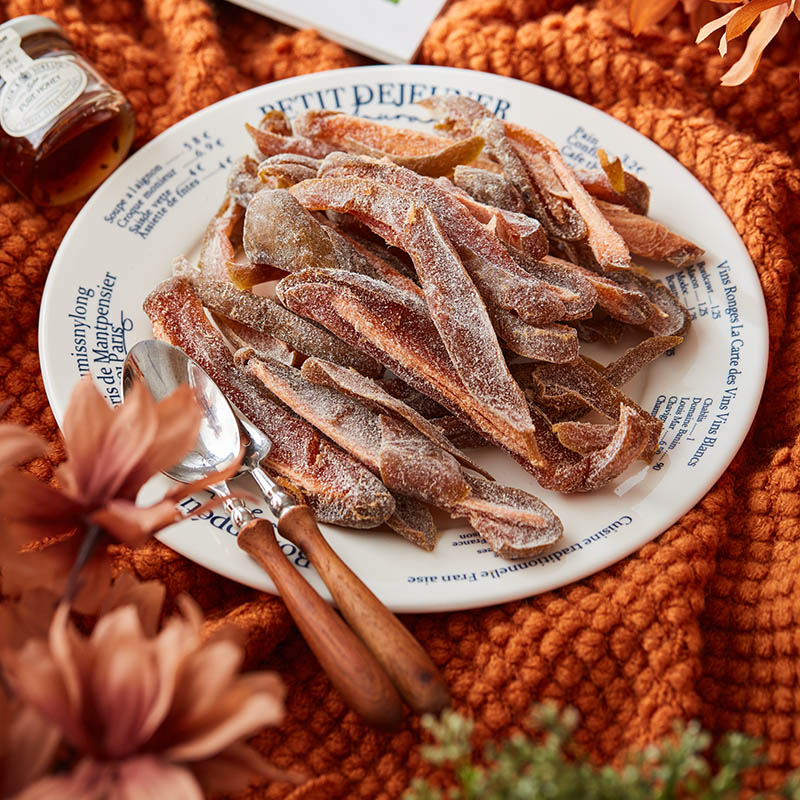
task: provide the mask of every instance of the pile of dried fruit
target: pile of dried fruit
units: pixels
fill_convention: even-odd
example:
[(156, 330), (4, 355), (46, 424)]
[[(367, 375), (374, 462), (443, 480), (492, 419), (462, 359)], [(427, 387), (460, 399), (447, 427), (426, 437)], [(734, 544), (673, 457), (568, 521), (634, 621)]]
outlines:
[[(610, 482), (638, 459), (650, 460), (658, 447), (661, 424), (619, 389), (643, 366), (680, 342), (689, 325), (688, 313), (668, 290), (631, 261), (631, 254), (682, 265), (698, 257), (700, 249), (646, 216), (650, 193), (643, 183), (603, 157), (604, 171), (578, 173), (567, 167), (554, 144), (535, 132), (495, 118), (476, 102), (456, 96), (423, 100), (446, 136), (403, 130), (332, 112), (308, 112), (292, 121), (273, 111), (250, 131), (258, 152), (234, 165), (223, 207), (207, 228), (197, 268), (178, 258), (174, 276), (156, 289), (144, 303), (157, 335), (181, 347), (204, 367), (236, 404), (274, 440), (266, 465), (284, 485), (311, 505), (320, 521), (367, 529), (384, 523), (423, 548), (432, 550), (437, 534), (429, 505), (464, 518), (505, 558), (526, 557), (555, 542), (562, 533), (561, 523), (547, 506), (531, 494), (495, 483), (460, 448), (491, 443), (503, 448), (548, 489), (565, 492), (589, 491)], [(642, 341), (606, 367), (579, 354), (579, 340), (615, 341), (630, 328), (642, 331)], [(250, 288), (277, 279), (274, 301)], [(604, 422), (582, 421), (593, 410)]]

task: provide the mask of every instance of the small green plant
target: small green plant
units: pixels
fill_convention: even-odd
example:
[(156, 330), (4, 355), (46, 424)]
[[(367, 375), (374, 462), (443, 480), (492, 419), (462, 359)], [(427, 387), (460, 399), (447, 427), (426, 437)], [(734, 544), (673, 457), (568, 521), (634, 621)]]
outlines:
[[(404, 800), (735, 800), (741, 793), (740, 779), (743, 771), (762, 762), (759, 742), (738, 733), (727, 734), (713, 751), (714, 769), (707, 759), (712, 737), (695, 722), (675, 728), (674, 735), (657, 744), (629, 754), (620, 768), (592, 765), (571, 738), (579, 720), (574, 709), (559, 710), (552, 705), (541, 705), (534, 710), (530, 726), (544, 735), (535, 739), (523, 734), (514, 735), (499, 746), (489, 744), (483, 754), (484, 765), (476, 763), (471, 739), (474, 725), (472, 721), (449, 709), (438, 719), (429, 715), (423, 718), (422, 725), (432, 733), (436, 744), (421, 746), (422, 757), (434, 766), (450, 766), (458, 785), (444, 792), (421, 779), (415, 779)], [(793, 775), (774, 797), (800, 800), (800, 777)], [(759, 794), (752, 800), (765, 800)]]

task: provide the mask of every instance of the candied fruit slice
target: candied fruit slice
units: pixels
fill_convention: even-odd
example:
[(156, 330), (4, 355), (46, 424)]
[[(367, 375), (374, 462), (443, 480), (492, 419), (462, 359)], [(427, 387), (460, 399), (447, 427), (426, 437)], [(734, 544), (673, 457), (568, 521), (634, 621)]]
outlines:
[[(521, 317), (532, 323), (552, 322), (564, 311), (562, 305), (543, 284), (517, 265), (494, 234), (481, 225), (455, 196), (433, 180), (387, 162), (337, 152), (324, 160), (319, 170), (320, 178), (338, 181), (354, 179), (353, 191), (364, 193), (368, 187), (360, 180), (375, 181), (382, 187), (390, 186), (413, 195), (413, 200), (428, 207), (459, 255), (482, 296), (488, 302), (517, 311)], [(402, 235), (397, 232), (397, 225), (382, 208), (385, 202), (397, 204), (396, 216), (402, 214), (408, 220), (411, 199), (385, 192), (389, 200), (377, 200), (371, 204), (373, 215), (381, 214), (379, 221), (395, 229), (393, 245), (403, 246)], [(334, 185), (334, 191), (341, 193), (343, 189), (341, 183)], [(359, 214), (359, 218), (369, 224), (363, 213)]]
[(309, 111), (298, 116), (294, 122), (295, 133), (329, 145), (338, 150), (377, 157), (386, 156), (394, 162), (425, 175), (436, 176), (450, 174), (456, 165), (468, 163), (477, 157), (483, 148), (483, 138), (476, 136), (454, 142), (446, 138), (423, 132), (401, 129), (362, 118), (348, 116), (338, 112), (322, 111)]
[(601, 200), (595, 200), (597, 205), (603, 215), (611, 225), (621, 236), (631, 252), (635, 255), (658, 261), (666, 261), (678, 267), (683, 267), (697, 260), (703, 252), (701, 248), (670, 230), (662, 224), (649, 218), (632, 212), (624, 206), (608, 203)]
[(574, 170), (578, 179), (587, 191), (596, 199), (626, 206), (633, 212), (639, 214), (647, 214), (649, 208), (650, 192), (649, 187), (642, 181), (630, 172), (624, 172), (625, 185), (624, 192), (620, 194), (614, 190), (606, 173), (602, 170), (587, 170), (579, 168)]
[(202, 366), (230, 400), (272, 440), (272, 447), (263, 465), (301, 493), (320, 521), (360, 528), (374, 527), (384, 522), (395, 512), (394, 499), (377, 478), (349, 455), (321, 438), (313, 428), (278, 405), (236, 370), (232, 356), (221, 336), (209, 321), (189, 282), (179, 278), (173, 278), (160, 285), (145, 300), (144, 309), (151, 320), (157, 336), (179, 347)]
[(293, 411), (312, 425), (378, 475), (390, 490), (447, 508), (469, 491), (456, 460), (405, 422), (373, 410), (363, 403), (334, 389), (305, 380), (299, 370), (272, 360), (259, 360), (251, 351), (243, 350), (236, 353), (236, 362)]
[(533, 433), (522, 394), (510, 376), (487, 311), (479, 294), (448, 238), (428, 207), (419, 205), (408, 192), (359, 178), (322, 178), (296, 185), (291, 190), (304, 206), (317, 210), (329, 208), (354, 214), (386, 239), (406, 250), (412, 258), (422, 285), (430, 315), (460, 379), (473, 398), (499, 417), (506, 418), (515, 429), (519, 441), (530, 441), (531, 455), (535, 457)]
[(386, 524), (397, 533), (428, 552), (432, 552), (435, 546), (438, 532), (432, 513), (426, 505), (418, 500), (397, 493), (393, 493), (396, 509), (395, 514), (387, 520)]
[(285, 343), (269, 335), (241, 323), (218, 314), (212, 314), (215, 323), (223, 335), (236, 350), (245, 347), (251, 348), (261, 356), (273, 358), (283, 363), (294, 365), (297, 355)]
[(526, 206), (521, 194), (504, 175), (465, 165), (460, 165), (454, 169), (453, 184), (464, 191), (480, 203), (500, 209), (513, 212), (524, 213)]
[(367, 355), (351, 347), (327, 331), (269, 299), (247, 292), (239, 291), (228, 283), (198, 278), (192, 281), (194, 292), (210, 310), (285, 342), (290, 348), (307, 356), (316, 356), (348, 366), (375, 378), (383, 372), (381, 365)]
[(469, 468), (490, 479), (493, 477), (485, 471), (451, 444), (431, 423), (415, 410), (384, 390), (379, 383), (356, 372), (326, 361), (314, 358), (305, 360), (301, 370), (303, 377), (310, 382), (335, 389), (363, 403), (377, 412), (394, 415), (403, 419), (424, 436), (449, 453), (464, 466)]
[(269, 157), (283, 153), (291, 153), (316, 158), (321, 158), (337, 149), (320, 141), (301, 136), (281, 134), (259, 128), (246, 124), (245, 128), (253, 140), (262, 160)]
[(284, 305), (314, 320), (345, 340), (367, 352), (415, 389), (429, 396), (452, 413), (462, 418), (494, 442), (508, 450), (525, 465), (530, 463), (530, 440), (521, 437), (516, 421), (503, 411), (479, 402), (467, 390), (457, 373), (424, 304), (417, 296), (357, 274), (322, 270), (308, 270), (285, 277), (275, 288)]
[(485, 538), (496, 554), (507, 559), (530, 558), (556, 542), (563, 536), (563, 525), (550, 508), (536, 497), (519, 489), (504, 486), (471, 476), (468, 480), (471, 492), (467, 499), (456, 507), (456, 511), (464, 513), (468, 518), (473, 528)]
[(533, 158), (537, 155), (544, 159), (555, 173), (566, 191), (575, 209), (579, 213), (585, 224), (587, 232), (587, 243), (602, 271), (628, 269), (630, 265), (630, 253), (622, 238), (611, 226), (600, 211), (592, 198), (560, 155), (557, 147), (547, 138), (524, 127), (510, 123), (505, 123), (505, 130), (516, 149), (527, 165), (533, 164)]

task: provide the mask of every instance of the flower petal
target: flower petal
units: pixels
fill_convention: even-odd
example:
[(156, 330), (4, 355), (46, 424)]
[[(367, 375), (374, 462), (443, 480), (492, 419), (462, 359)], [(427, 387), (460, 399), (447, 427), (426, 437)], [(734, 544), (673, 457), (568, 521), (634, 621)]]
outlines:
[(60, 733), (57, 728), (45, 720), (31, 707), (16, 701), (8, 702), (3, 691), (0, 695), (0, 703), (11, 706), (4, 715), (3, 751), (0, 755), (0, 797), (8, 797), (15, 794), (42, 776), (51, 764), (60, 739)]
[(156, 405), (157, 431), (150, 446), (118, 491), (118, 496), (134, 499), (142, 485), (152, 476), (177, 464), (195, 445), (203, 415), (192, 388), (188, 385), (182, 385), (171, 395)]
[(99, 619), (90, 638), (94, 658), (91, 669), (92, 704), (103, 731), (101, 746), (104, 756), (116, 759), (132, 754), (150, 735), (143, 727), (160, 695), (162, 677), (155, 642), (145, 637), (136, 607), (129, 605), (114, 610)]
[(117, 774), (118, 765), (114, 763), (102, 764), (86, 757), (76, 765), (71, 773), (58, 775), (48, 776), (38, 781), (19, 795), (14, 800), (65, 800), (108, 800), (116, 796), (114, 792), (119, 780)]
[(82, 506), (59, 490), (36, 479), (31, 474), (15, 471), (10, 471), (3, 474), (0, 484), (0, 506), (4, 517), (8, 520), (49, 521), (61, 521), (72, 520), (74, 525), (83, 510)]
[(247, 787), (258, 776), (269, 780), (300, 784), (309, 779), (308, 775), (282, 770), (270, 764), (254, 749), (243, 744), (237, 744), (228, 748), (212, 758), (191, 763), (190, 767), (207, 794), (231, 794)]
[(728, 22), (726, 26), (726, 37), (729, 42), (746, 32), (749, 27), (762, 12), (779, 5), (784, 4), (787, 0), (752, 0), (741, 6)]
[(42, 438), (25, 428), (11, 423), (0, 423), (0, 468), (24, 462), (29, 460), (46, 452), (48, 445)]
[(114, 790), (109, 796), (108, 800), (191, 800), (204, 800), (202, 789), (190, 770), (171, 764), (152, 756), (142, 756), (137, 758), (127, 760), (120, 765), (117, 783)]
[[(58, 475), (68, 492), (88, 506), (98, 506), (114, 496), (129, 474), (149, 448), (157, 432), (157, 417), (154, 400), (144, 384), (137, 384), (127, 396), (124, 403), (111, 411), (92, 383), (89, 388), (80, 392), (81, 407), (86, 407), (85, 413), (98, 413), (98, 421), (84, 418), (79, 425), (75, 413), (68, 429), (65, 418), (64, 430), (68, 461), (58, 470)], [(107, 413), (99, 414), (99, 403), (106, 407)], [(83, 380), (78, 388), (82, 388)]]
[(165, 750), (165, 756), (175, 760), (190, 761), (208, 758), (266, 726), (278, 724), (283, 719), (284, 711), (282, 697), (269, 690), (256, 691), (246, 690), (241, 678), (232, 691), (218, 703), (212, 718), (207, 720), (203, 730), (199, 730), (195, 736)]
[(787, 3), (780, 6), (771, 8), (763, 12), (758, 23), (749, 36), (745, 50), (740, 58), (722, 77), (721, 82), (722, 86), (732, 86), (739, 85), (749, 78), (757, 68), (761, 56), (765, 48), (780, 29), (789, 12)]
[(697, 35), (696, 39), (696, 43), (700, 43), (710, 36), (713, 32), (726, 25), (729, 20), (739, 11), (738, 7), (710, 22), (709, 22), (702, 26)]
[(136, 609), (139, 616), (143, 631), (148, 638), (155, 638), (166, 592), (166, 586), (158, 580), (140, 581), (129, 572), (123, 572), (114, 581), (101, 606), (101, 614), (106, 614), (114, 609), (127, 605), (133, 605)]
[(73, 745), (83, 749), (90, 746), (80, 721), (75, 718), (74, 711), (68, 693), (58, 666), (53, 659), (46, 642), (42, 640), (29, 640), (18, 652), (6, 651), (3, 655), (2, 660), (7, 680), (19, 697), (39, 712), (42, 717), (54, 724)]
[(639, 35), (642, 31), (664, 19), (667, 15), (677, 4), (678, 0), (630, 0), (629, 9), (629, 17), (634, 35)]

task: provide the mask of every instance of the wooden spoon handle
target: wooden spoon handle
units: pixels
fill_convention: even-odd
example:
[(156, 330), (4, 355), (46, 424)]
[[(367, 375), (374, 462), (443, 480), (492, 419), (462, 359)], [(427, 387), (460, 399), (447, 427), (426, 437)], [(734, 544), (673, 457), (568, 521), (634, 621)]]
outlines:
[(309, 506), (300, 505), (291, 507), (282, 512), (277, 524), (280, 533), (303, 550), (329, 589), (341, 613), (381, 664), (411, 708), (418, 713), (439, 711), (449, 704), (448, 688), (427, 653), (400, 621), (378, 599), (335, 553), (320, 532)]
[(302, 577), (286, 558), (276, 540), (272, 524), (263, 519), (254, 519), (241, 528), (237, 537), (238, 545), (263, 567), (270, 576), (306, 641), (330, 679), (347, 704), (371, 724), (382, 729), (392, 729), (398, 727), (403, 715), (402, 701), (377, 661), (339, 616)]

